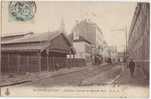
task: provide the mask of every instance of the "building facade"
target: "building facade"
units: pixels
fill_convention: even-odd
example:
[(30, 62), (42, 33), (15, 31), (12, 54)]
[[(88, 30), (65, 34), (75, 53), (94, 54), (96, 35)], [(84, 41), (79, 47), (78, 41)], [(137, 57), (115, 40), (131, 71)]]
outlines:
[(94, 45), (94, 47), (98, 48), (103, 43), (104, 39), (103, 34), (101, 30), (97, 24), (88, 19), (84, 19), (86, 20), (83, 20), (79, 22), (77, 22), (77, 23), (72, 30), (73, 35), (74, 33), (74, 38), (72, 39), (78, 39), (79, 36), (83, 37)]
[(92, 59), (93, 59), (94, 54), (95, 55), (100, 55), (102, 54), (100, 50), (101, 50), (102, 47), (103, 49), (103, 40), (104, 42), (103, 34), (101, 30), (96, 23), (95, 23), (88, 19), (84, 19), (86, 20), (81, 20), (80, 22), (76, 22), (78, 23), (73, 27), (71, 35), (73, 36), (69, 37), (72, 39), (74, 47), (75, 48), (77, 53), (76, 54), (78, 57), (77, 58), (80, 56), (88, 61)]
[(144, 72), (144, 75), (145, 73), (146, 77), (149, 77), (149, 38), (150, 28), (149, 30), (150, 26), (150, 10), (149, 3), (138, 3), (136, 8), (134, 14), (131, 25), (129, 33), (128, 48), (128, 54), (129, 58), (131, 58), (136, 62), (136, 66), (140, 66)]
[(73, 46), (76, 52), (74, 56), (73, 57), (77, 59), (85, 60), (85, 62), (87, 62), (91, 61), (91, 57), (92, 47), (91, 43), (83, 37), (81, 36), (80, 35), (77, 39), (73, 39), (74, 38), (74, 34), (73, 33), (69, 35), (70, 37), (69, 36), (70, 40), (72, 40)]

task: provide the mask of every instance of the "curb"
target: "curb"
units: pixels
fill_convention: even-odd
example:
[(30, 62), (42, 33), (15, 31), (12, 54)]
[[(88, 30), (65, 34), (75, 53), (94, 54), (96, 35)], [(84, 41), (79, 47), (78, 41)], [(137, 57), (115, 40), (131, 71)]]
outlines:
[(4, 87), (16, 85), (29, 82), (33, 82), (30, 80), (23, 80), (25, 81), (20, 81), (12, 83), (0, 85), (0, 87)]

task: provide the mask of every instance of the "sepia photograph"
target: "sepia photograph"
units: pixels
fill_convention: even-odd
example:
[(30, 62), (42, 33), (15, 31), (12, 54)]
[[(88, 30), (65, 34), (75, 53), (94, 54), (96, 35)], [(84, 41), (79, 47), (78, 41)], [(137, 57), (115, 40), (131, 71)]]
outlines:
[(1, 34), (0, 38), (0, 64), (0, 96), (5, 96), (9, 97), (14, 96), (27, 96), (70, 97), (97, 97), (101, 98), (105, 97), (112, 98), (149, 98), (149, 91), (150, 57), (149, 52), (150, 48), (150, 2), (144, 1), (145, 2), (131, 1), (81, 1), (53, 1), (45, 0), (47, 1), (37, 0), (28, 1), (14, 0), (0, 0), (0, 30)]

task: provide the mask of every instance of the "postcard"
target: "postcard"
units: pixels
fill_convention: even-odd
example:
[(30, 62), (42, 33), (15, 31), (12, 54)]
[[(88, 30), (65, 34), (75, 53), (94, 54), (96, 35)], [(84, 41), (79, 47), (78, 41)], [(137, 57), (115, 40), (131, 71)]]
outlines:
[(66, 97), (97, 97), (104, 98), (102, 97), (116, 98), (114, 97), (123, 98), (130, 98), (134, 97), (145, 98), (149, 97), (149, 63), (150, 25), (150, 2), (110, 1), (39, 1), (35, 0), (31, 1), (9, 0), (11, 1), (0, 0), (0, 19), (1, 41), (0, 48), (1, 52), (0, 54), (1, 58), (0, 63), (0, 96), (21, 96)]

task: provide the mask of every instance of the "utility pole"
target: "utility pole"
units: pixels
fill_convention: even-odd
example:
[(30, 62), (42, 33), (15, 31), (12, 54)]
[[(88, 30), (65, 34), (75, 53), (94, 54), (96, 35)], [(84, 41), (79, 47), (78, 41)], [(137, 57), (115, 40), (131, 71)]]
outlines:
[(127, 54), (129, 53), (127, 53), (128, 49), (127, 42), (127, 27), (125, 27), (125, 31), (126, 41), (126, 50), (125, 52), (126, 56), (126, 60), (128, 56)]
[(111, 30), (113, 31), (123, 31), (125, 34), (125, 39), (126, 37), (125, 42), (125, 58), (127, 58), (127, 26), (124, 27), (126, 28), (121, 28)]
[[(123, 65), (122, 67), (122, 71), (125, 71), (127, 63), (127, 27), (123, 28), (122, 28), (111, 30), (114, 31), (123, 31), (125, 34), (126, 39), (125, 40), (125, 45), (124, 58), (124, 62), (126, 62), (126, 63), (123, 68)], [(126, 59), (126, 60), (125, 61), (125, 59)]]

